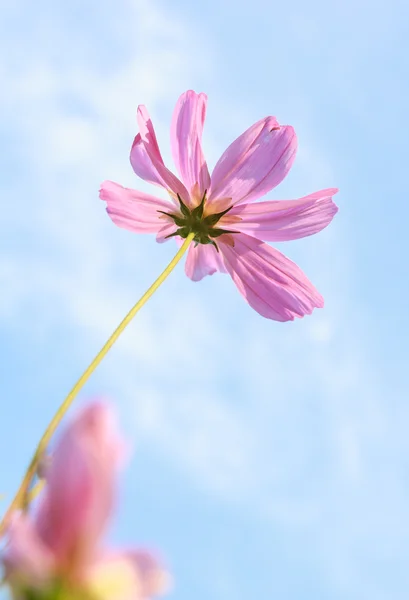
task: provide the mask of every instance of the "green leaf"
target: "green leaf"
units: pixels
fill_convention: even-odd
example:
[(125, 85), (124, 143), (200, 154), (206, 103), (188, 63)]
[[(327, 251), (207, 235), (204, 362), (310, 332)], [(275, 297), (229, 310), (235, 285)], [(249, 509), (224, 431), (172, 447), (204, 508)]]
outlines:
[(182, 214), (186, 217), (190, 216), (190, 212), (189, 208), (185, 205), (179, 194), (177, 194), (177, 196), (180, 206)]
[(209, 230), (209, 234), (212, 238), (216, 238), (222, 236), (220, 235), (227, 234), (238, 233), (240, 232), (229, 230), (222, 229), (216, 228), (214, 228)]
[(190, 231), (188, 227), (181, 227), (177, 229), (177, 231), (165, 237), (164, 239), (168, 239), (175, 236), (180, 236), (183, 238), (187, 238), (188, 234), (189, 236)]
[(167, 216), (171, 217), (177, 226), (182, 227), (186, 225), (186, 220), (182, 217), (174, 214), (168, 213), (164, 211), (159, 210), (156, 212), (158, 212)]
[(220, 218), (226, 214), (231, 210), (232, 206), (230, 206), (230, 207), (221, 212), (217, 213), (207, 216), (204, 220), (209, 227), (211, 227), (217, 223), (220, 219)]
[(194, 219), (198, 219), (201, 220), (203, 216), (204, 207), (206, 198), (206, 190), (201, 201), (199, 205), (192, 210), (191, 214)]

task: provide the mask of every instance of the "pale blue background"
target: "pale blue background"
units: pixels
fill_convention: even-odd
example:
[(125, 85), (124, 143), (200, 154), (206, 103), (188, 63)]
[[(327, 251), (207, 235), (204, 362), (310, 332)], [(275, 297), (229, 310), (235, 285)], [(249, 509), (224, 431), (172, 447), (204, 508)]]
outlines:
[(247, 306), (227, 276), (218, 275), (194, 285), (179, 268), (138, 317), (89, 383), (80, 399), (102, 394), (116, 400), (122, 426), (135, 447), (133, 458), (123, 479), (119, 512), (110, 537), (118, 543), (141, 543), (160, 548), (175, 578), (174, 600), (314, 599), (407, 600), (409, 592), (408, 359), (408, 120), (409, 12), (405, 2), (351, 0), (273, 3), (259, 0), (197, 3), (181, 0), (56, 1), (2, 0), (0, 26), (0, 154), (1, 158), (0, 267), (1, 392), (0, 487), (10, 500), (46, 421), (116, 324), (171, 258), (175, 244), (157, 245), (153, 237), (136, 236), (114, 227), (97, 196), (100, 182), (107, 178), (147, 190), (129, 167), (128, 154), (136, 129), (136, 104), (147, 104), (169, 165), (169, 123), (176, 98), (189, 87), (210, 95), (204, 143), (211, 167), (229, 142), (267, 113), (295, 126), (301, 144), (295, 168), (270, 199), (298, 197), (321, 188), (338, 186), (340, 211), (330, 229), (315, 237), (283, 245), (285, 252), (300, 264), (326, 298), (326, 308), (305, 319), (287, 325), (264, 320)]

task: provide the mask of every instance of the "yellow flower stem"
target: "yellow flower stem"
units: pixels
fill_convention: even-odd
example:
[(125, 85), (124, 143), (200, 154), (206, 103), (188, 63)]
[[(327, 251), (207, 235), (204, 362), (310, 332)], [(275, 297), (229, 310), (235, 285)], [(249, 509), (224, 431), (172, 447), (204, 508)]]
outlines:
[(124, 330), (138, 312), (174, 269), (187, 250), (195, 234), (191, 232), (185, 240), (183, 244), (169, 264), (162, 273), (129, 312), (76, 383), (58, 409), (41, 438), (20, 486), (13, 500), (5, 514), (0, 524), (0, 536), (4, 531), (5, 527), (13, 511), (20, 509), (26, 509), (30, 501), (30, 495), (29, 491), (31, 483), (36, 473), (37, 467), (40, 459), (47, 447), (50, 440), (62, 419), (70, 407), (76, 396)]

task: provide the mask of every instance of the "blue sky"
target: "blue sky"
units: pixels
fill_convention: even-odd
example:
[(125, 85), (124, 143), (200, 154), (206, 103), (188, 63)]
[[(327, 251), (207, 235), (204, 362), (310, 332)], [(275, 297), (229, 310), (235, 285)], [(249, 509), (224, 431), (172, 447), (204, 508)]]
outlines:
[(175, 101), (188, 88), (207, 92), (209, 100), (203, 147), (212, 166), (228, 143), (254, 122), (269, 113), (297, 128), (300, 152), (289, 177), (268, 199), (296, 198), (326, 187), (340, 187), (336, 200), (341, 210), (329, 229), (314, 237), (279, 246), (303, 268), (327, 300), (324, 309), (288, 325), (264, 320), (247, 306), (228, 277), (219, 274), (194, 285), (179, 268), (147, 305), (87, 385), (78, 403), (97, 394), (112, 398), (135, 452), (121, 483), (121, 505), (110, 537), (118, 543), (140, 543), (159, 548), (174, 574), (174, 600), (271, 598), (405, 600), (409, 583), (408, 378), (408, 205), (406, 200), (409, 12), (404, 2), (359, 1), (271, 3), (210, 0), (205, 5), (179, 0), (62, 2), (3, 0), (0, 27), (0, 137), (2, 210), (0, 214), (0, 344), (2, 399), (0, 450), (1, 489), (11, 498), (39, 435), (61, 399), (125, 313), (175, 253), (175, 244), (157, 245), (153, 237), (133, 235), (112, 225), (97, 194), (102, 179), (148, 190), (133, 174), (127, 158), (136, 129), (136, 108), (141, 102), (148, 107), (169, 165), (169, 124)]

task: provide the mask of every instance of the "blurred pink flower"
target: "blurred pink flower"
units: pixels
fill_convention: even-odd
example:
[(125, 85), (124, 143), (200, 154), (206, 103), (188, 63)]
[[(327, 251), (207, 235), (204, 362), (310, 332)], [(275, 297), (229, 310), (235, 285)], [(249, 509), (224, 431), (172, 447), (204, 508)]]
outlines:
[(270, 116), (258, 121), (231, 144), (216, 164), (211, 177), (202, 151), (201, 140), (205, 117), (207, 98), (205, 94), (188, 91), (180, 97), (174, 112), (171, 129), (171, 144), (173, 157), (181, 179), (166, 168), (161, 155), (152, 122), (145, 107), (139, 106), (137, 115), (140, 132), (135, 139), (129, 156), (136, 175), (148, 182), (164, 188), (169, 194), (169, 201), (107, 181), (101, 185), (100, 196), (107, 204), (107, 211), (115, 224), (137, 233), (155, 233), (160, 243), (171, 237), (186, 238), (191, 231), (195, 233), (194, 243), (189, 249), (185, 269), (188, 276), (195, 282), (218, 271), (229, 273), (241, 294), (256, 311), (270, 319), (285, 321), (311, 313), (314, 307), (323, 307), (323, 298), (297, 266), (277, 250), (263, 242), (292, 240), (314, 234), (328, 225), (338, 209), (331, 199), (338, 189), (325, 189), (293, 201), (269, 201), (253, 203), (279, 184), (286, 176), (294, 161), (297, 145), (296, 134), (291, 126), (280, 126), (275, 118)]
[(40, 600), (62, 599), (113, 600), (140, 600), (149, 598), (164, 591), (166, 576), (152, 556), (144, 550), (114, 551), (104, 549), (101, 545), (101, 538), (114, 508), (116, 473), (124, 445), (116, 432), (112, 413), (105, 404), (93, 403), (80, 413), (63, 433), (56, 446), (51, 465), (47, 471), (47, 481), (43, 497), (34, 516), (19, 513), (14, 515), (7, 534), (8, 540), (3, 556), (6, 578), (15, 599), (34, 598)]

